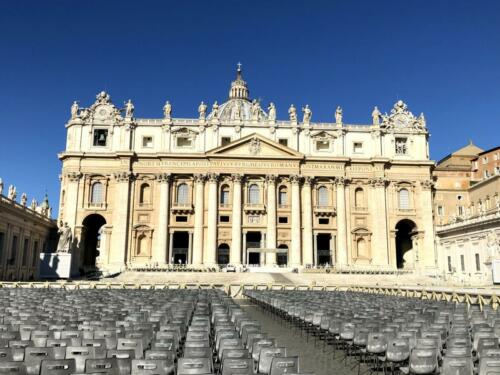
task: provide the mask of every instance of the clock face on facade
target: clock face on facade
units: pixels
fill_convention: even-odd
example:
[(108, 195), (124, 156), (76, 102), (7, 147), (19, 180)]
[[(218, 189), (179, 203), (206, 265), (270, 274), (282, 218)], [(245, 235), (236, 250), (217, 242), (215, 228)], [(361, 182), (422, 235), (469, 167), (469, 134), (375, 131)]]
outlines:
[(102, 106), (97, 107), (95, 112), (97, 117), (100, 119), (105, 119), (109, 117), (110, 110), (109, 110), (108, 106), (104, 105), (100, 105)]
[(393, 121), (396, 127), (400, 128), (405, 127), (406, 127), (408, 123), (408, 119), (406, 115), (404, 114), (399, 114), (394, 116)]

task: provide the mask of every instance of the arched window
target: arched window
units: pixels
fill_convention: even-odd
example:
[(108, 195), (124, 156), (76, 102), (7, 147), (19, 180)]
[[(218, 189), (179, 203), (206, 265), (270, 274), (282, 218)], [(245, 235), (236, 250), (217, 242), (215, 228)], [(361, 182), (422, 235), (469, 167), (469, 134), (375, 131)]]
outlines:
[(186, 183), (182, 183), (178, 185), (177, 190), (177, 203), (180, 204), (188, 204), (188, 198), (189, 200), (188, 193), (188, 186)]
[(252, 204), (259, 204), (260, 202), (260, 190), (258, 185), (256, 184), (252, 184), (249, 188), (249, 203)]
[(150, 198), (151, 192), (150, 185), (146, 183), (145, 183), (141, 185), (140, 190), (140, 204), (147, 204), (151, 203)]
[(363, 207), (365, 206), (364, 199), (364, 192), (362, 188), (359, 187), (355, 189), (355, 207)]
[(402, 209), (409, 209), (410, 207), (409, 193), (408, 189), (404, 188), (403, 188), (399, 190), (398, 199), (399, 197), (399, 208)]
[(220, 204), (224, 206), (229, 205), (230, 190), (228, 185), (223, 185), (221, 189), (220, 200)]
[(318, 189), (318, 206), (319, 206), (323, 207), (328, 206), (329, 200), (328, 193), (328, 189), (324, 186), (320, 186)]
[(286, 206), (288, 202), (287, 193), (287, 188), (284, 186), (283, 186), (279, 188), (278, 203), (280, 207), (282, 207)]
[(92, 185), (91, 196), (91, 203), (98, 204), (103, 203), (103, 197), (104, 199), (103, 192), (103, 187), (102, 183), (98, 182), (96, 182)]

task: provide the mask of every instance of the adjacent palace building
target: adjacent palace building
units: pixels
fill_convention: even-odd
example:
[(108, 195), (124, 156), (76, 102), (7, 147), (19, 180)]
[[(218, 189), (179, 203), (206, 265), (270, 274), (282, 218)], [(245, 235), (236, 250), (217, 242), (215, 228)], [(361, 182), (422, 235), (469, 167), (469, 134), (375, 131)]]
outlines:
[(186, 264), (198, 267), (219, 264), (302, 267), (318, 265), (334, 265), (339, 269), (411, 269), (435, 273), (437, 268), (434, 238), (432, 194), (432, 171), (434, 163), (429, 159), (428, 132), (423, 114), (415, 117), (403, 101), (398, 101), (387, 115), (374, 108), (371, 124), (355, 125), (343, 122), (342, 109), (338, 106), (333, 123), (313, 123), (311, 109), (290, 107), (288, 121), (277, 120), (274, 103), (264, 107), (251, 97), (239, 67), (236, 79), (232, 82), (227, 101), (207, 107), (202, 101), (196, 118), (174, 118), (170, 103), (166, 102), (161, 119), (136, 118), (131, 100), (121, 109), (116, 107), (107, 93), (101, 92), (90, 107), (84, 109), (74, 102), (68, 124), (66, 150), (59, 155), (62, 165), (59, 218), (73, 229), (75, 247), (72, 252), (78, 256), (81, 268), (114, 272), (138, 265)]

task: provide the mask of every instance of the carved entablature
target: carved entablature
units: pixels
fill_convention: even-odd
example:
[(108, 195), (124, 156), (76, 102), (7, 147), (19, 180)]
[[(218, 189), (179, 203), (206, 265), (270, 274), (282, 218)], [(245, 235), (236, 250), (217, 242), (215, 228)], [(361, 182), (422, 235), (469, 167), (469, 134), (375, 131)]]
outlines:
[(96, 101), (90, 107), (79, 110), (78, 117), (83, 121), (91, 121), (95, 124), (114, 124), (123, 122), (123, 117), (121, 116), (121, 112), (111, 101), (110, 95), (103, 91), (96, 96)]
[(386, 112), (382, 117), (382, 122), (380, 126), (382, 128), (391, 131), (404, 131), (409, 130), (426, 131), (426, 123), (423, 113), (418, 118), (414, 116), (412, 112), (409, 111), (407, 106), (402, 100), (398, 100), (395, 104), (389, 115)]

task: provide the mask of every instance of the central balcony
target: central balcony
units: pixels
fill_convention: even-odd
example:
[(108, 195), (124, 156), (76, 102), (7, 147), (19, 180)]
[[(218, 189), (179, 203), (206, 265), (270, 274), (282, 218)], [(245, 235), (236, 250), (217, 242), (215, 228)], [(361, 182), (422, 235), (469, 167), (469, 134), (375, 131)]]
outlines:
[(244, 209), (245, 213), (250, 214), (260, 214), (265, 213), (266, 209), (266, 208), (264, 204), (255, 204), (247, 203), (244, 205)]
[(194, 208), (192, 204), (190, 203), (184, 203), (174, 202), (171, 208), (171, 212), (175, 215), (180, 214), (182, 215), (191, 214), (194, 212)]
[(316, 205), (315, 207), (314, 205), (314, 214), (319, 217), (326, 217), (335, 216), (336, 214), (336, 208), (333, 206), (320, 206)]

